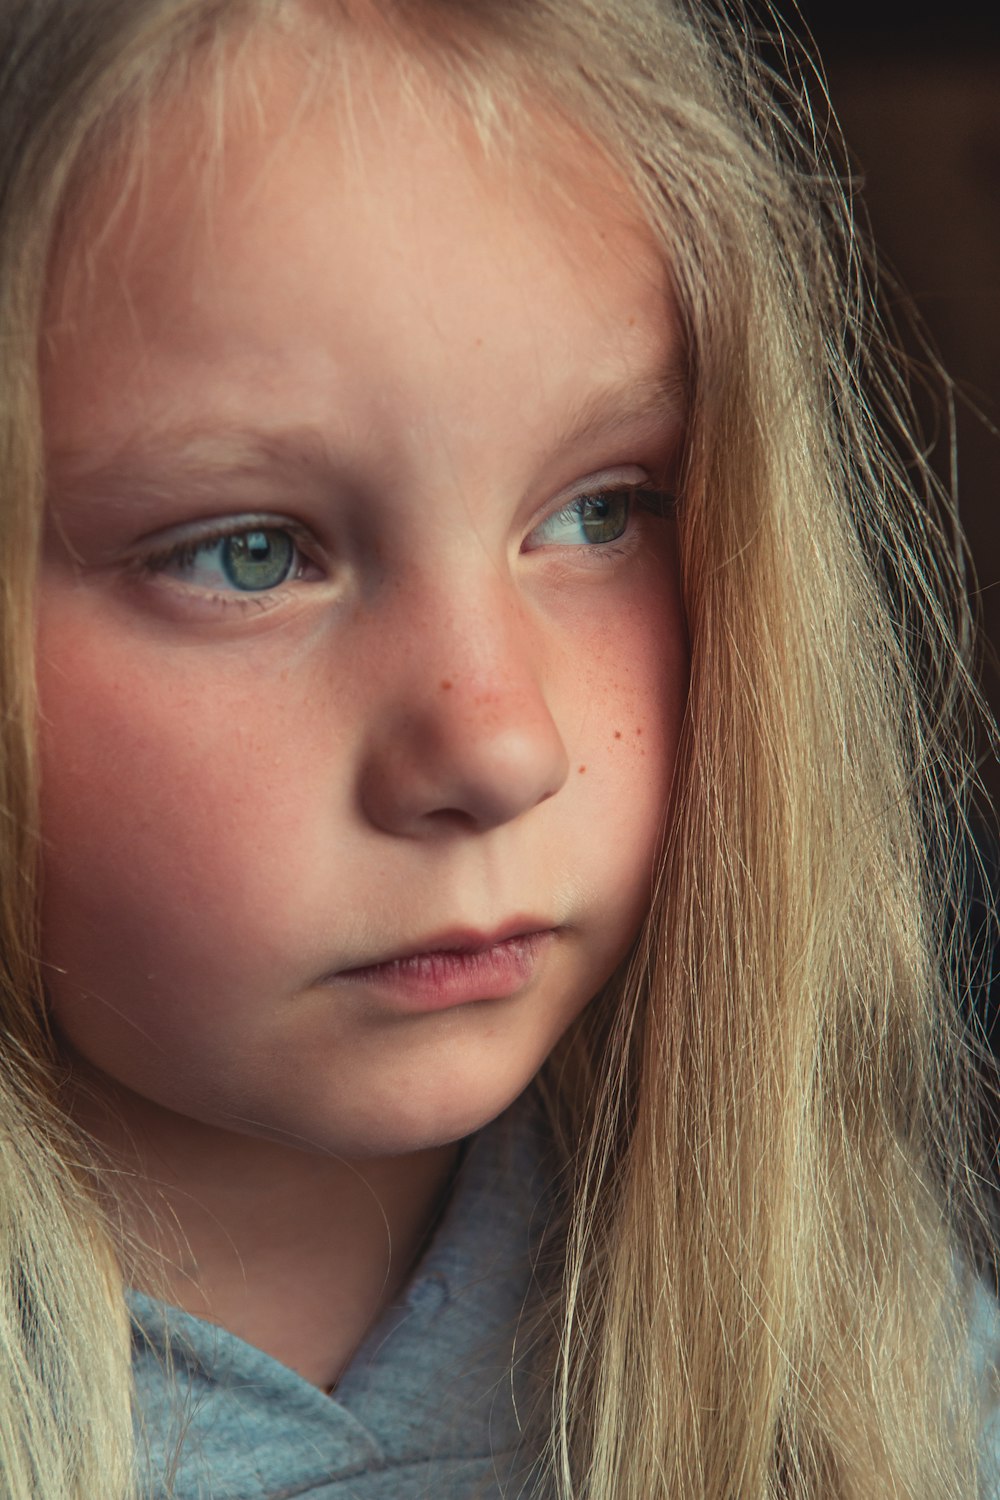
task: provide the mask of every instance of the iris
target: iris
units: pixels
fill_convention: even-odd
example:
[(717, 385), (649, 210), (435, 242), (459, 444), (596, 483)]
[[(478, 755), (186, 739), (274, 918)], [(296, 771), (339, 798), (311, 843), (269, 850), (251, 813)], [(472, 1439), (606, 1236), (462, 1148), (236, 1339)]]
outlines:
[(277, 587), (289, 577), (295, 561), (295, 548), (289, 533), (276, 529), (261, 529), (238, 534), (222, 539), (218, 544), (220, 566), (226, 577), (236, 588), (245, 591), (263, 590)]

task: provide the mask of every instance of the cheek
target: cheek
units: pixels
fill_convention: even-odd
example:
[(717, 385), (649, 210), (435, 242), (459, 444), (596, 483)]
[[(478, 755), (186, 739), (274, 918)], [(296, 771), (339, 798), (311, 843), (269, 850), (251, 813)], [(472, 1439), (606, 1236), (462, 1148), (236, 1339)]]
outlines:
[(259, 933), (261, 961), (267, 963), (268, 917), (281, 899), (280, 835), (303, 816), (295, 801), (297, 782), (283, 771), (286, 711), (254, 712), (252, 697), (240, 681), (201, 681), (196, 656), (171, 674), (161, 659), (147, 672), (141, 651), (116, 649), (115, 635), (91, 622), (81, 629), (54, 611), (39, 633), (40, 736), (44, 854), (43, 932), (47, 961), (98, 987), (101, 975), (139, 971), (152, 974), (170, 964), (203, 968), (211, 980), (236, 926)]
[(651, 808), (665, 809), (688, 690), (689, 654), (675, 561), (671, 555), (651, 557), (630, 593), (609, 619), (592, 623), (582, 620), (576, 636), (575, 713), (582, 730), (581, 743), (590, 740), (594, 765), (577, 756), (570, 773), (586, 781), (593, 771), (615, 783), (618, 810), (627, 816), (630, 806), (644, 819)]
[(610, 924), (632, 935), (649, 907), (653, 869), (666, 826), (679, 738), (687, 701), (690, 658), (676, 565), (672, 555), (652, 557), (626, 602), (601, 622), (580, 621), (575, 637), (576, 673), (571, 679), (572, 702), (563, 722), (576, 728), (566, 741), (571, 760), (568, 792), (574, 808), (568, 838), (585, 842), (583, 867), (603, 893)]

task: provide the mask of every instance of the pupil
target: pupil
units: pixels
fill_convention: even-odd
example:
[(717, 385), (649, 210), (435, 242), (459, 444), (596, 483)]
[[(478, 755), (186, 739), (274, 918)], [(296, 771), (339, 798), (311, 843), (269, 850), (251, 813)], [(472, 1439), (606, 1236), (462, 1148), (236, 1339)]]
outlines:
[(291, 571), (294, 559), (294, 546), (288, 533), (277, 530), (261, 530), (238, 534), (226, 539), (222, 548), (222, 565), (228, 579), (236, 587), (245, 591), (256, 591), (273, 588), (286, 580)]
[(624, 493), (612, 495), (600, 495), (587, 497), (583, 503), (582, 518), (583, 529), (588, 541), (599, 543), (616, 540), (624, 534), (628, 522), (629, 496)]

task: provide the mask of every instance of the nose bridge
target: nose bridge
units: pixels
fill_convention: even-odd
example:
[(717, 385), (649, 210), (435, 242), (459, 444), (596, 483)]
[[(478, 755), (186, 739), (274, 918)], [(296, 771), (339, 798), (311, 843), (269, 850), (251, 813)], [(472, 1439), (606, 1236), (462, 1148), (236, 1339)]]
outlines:
[(518, 699), (526, 711), (532, 698), (543, 696), (544, 665), (540, 637), (508, 581), (485, 566), (459, 588), (440, 573), (429, 575), (408, 613), (411, 624), (411, 680), (416, 690), (451, 694), (444, 708), (457, 712), (481, 711), (486, 718), (518, 710)]
[(388, 830), (409, 834), (436, 831), (459, 820), (482, 828), (508, 821), (554, 794), (566, 779), (567, 755), (549, 700), (544, 643), (509, 578), (487, 565), (454, 581), (443, 569), (421, 575), (414, 572), (399, 590), (390, 634), (403, 643), (388, 679), (384, 707), (365, 768), (363, 797), (372, 820)]

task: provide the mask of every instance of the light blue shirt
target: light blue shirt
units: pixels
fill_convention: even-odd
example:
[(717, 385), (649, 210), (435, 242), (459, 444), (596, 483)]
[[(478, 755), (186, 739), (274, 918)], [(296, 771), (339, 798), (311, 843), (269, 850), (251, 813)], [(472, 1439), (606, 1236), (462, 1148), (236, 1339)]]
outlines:
[[(143, 1500), (367, 1500), (535, 1500), (529, 1455), (520, 1451), (519, 1411), (523, 1414), (531, 1395), (515, 1333), (531, 1285), (531, 1262), (547, 1212), (544, 1124), (532, 1089), (469, 1142), (447, 1210), (405, 1291), (372, 1328), (330, 1397), (286, 1366), (228, 1331), (130, 1290), (138, 1430), (148, 1443), (148, 1467), (140, 1462)], [(982, 1500), (1000, 1500), (1000, 1406), (996, 1403), (1000, 1308), (990, 1290), (978, 1282), (971, 1334), (976, 1377), (992, 1414), (983, 1436)], [(174, 1361), (177, 1406), (162, 1363), (168, 1347)]]
[[(542, 1115), (532, 1089), (470, 1141), (439, 1227), (404, 1292), (370, 1331), (331, 1395), (228, 1331), (131, 1289), (127, 1294), (132, 1318), (142, 1494), (156, 1500), (349, 1500), (492, 1500), (531, 1492), (530, 1481), (523, 1491), (516, 1403), (529, 1399), (514, 1335), (530, 1287), (532, 1258), (547, 1210)], [(163, 1359), (168, 1346), (172, 1355), (180, 1409), (173, 1409)], [(148, 1444), (148, 1465), (143, 1459), (142, 1424)], [(164, 1483), (173, 1468), (173, 1492)]]

